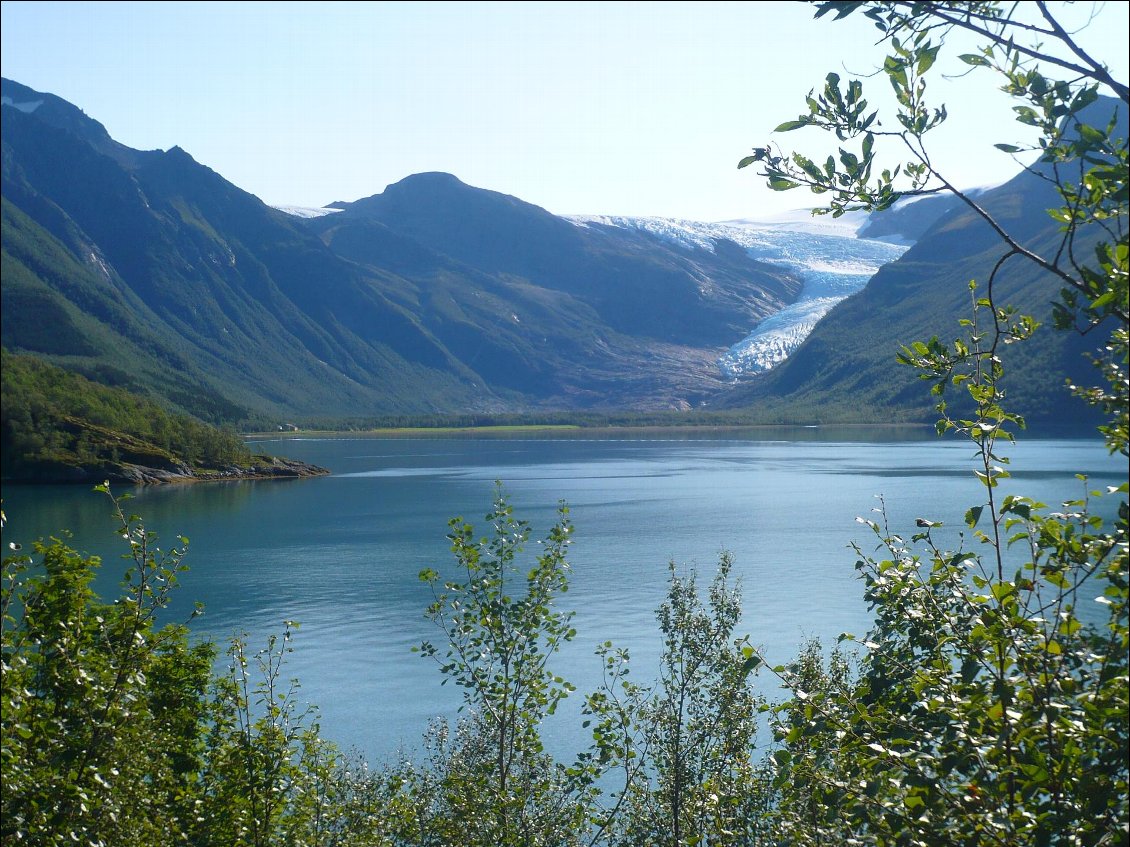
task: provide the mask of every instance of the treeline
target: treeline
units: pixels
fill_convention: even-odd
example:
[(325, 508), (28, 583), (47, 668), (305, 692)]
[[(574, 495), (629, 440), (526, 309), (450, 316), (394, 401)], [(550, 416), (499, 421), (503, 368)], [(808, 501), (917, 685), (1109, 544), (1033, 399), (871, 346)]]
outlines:
[(493, 427), (577, 427), (587, 429), (661, 427), (724, 427), (860, 424), (924, 424), (933, 418), (913, 410), (893, 414), (884, 409), (867, 410), (845, 400), (841, 407), (826, 404), (792, 405), (781, 402), (767, 403), (761, 408), (734, 410), (677, 410), (551, 411), (499, 413), (445, 413), (388, 415), (359, 418), (304, 418), (294, 423), (304, 430), (335, 432), (360, 432), (388, 429), (463, 429)]
[(171, 413), (154, 402), (119, 388), (104, 386), (36, 358), (2, 351), (0, 438), (3, 476), (8, 479), (38, 478), (65, 470), (96, 467), (127, 461), (160, 467), (182, 463), (194, 468), (216, 468), (250, 461), (250, 452), (237, 432), (212, 427), (186, 415)]

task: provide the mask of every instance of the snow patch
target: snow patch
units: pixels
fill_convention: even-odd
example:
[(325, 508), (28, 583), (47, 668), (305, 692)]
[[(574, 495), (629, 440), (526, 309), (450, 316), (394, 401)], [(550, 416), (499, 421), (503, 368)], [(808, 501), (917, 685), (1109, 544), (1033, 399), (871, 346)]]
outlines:
[(575, 225), (586, 228), (593, 224), (624, 229), (634, 229), (642, 231), (690, 249), (701, 249), (714, 252), (716, 239), (729, 237), (721, 229), (716, 232), (712, 229), (717, 225), (686, 220), (652, 217), (632, 217), (620, 216), (589, 215), (585, 216), (568, 216), (564, 218)]
[(107, 265), (94, 251), (89, 254), (89, 259), (90, 263), (97, 267), (104, 279), (108, 281), (111, 279), (110, 271)]
[(844, 237), (855, 237), (869, 218), (869, 213), (864, 211), (848, 212), (837, 218), (827, 215), (813, 215), (810, 209), (797, 209), (761, 218), (749, 219), (738, 219), (722, 222), (727, 225), (765, 230), (785, 230), (825, 235), (836, 235)]
[(18, 103), (13, 101), (11, 97), (3, 95), (0, 99), (0, 104), (10, 106), (17, 109), (22, 112), (30, 114), (34, 112), (37, 108), (43, 104), (44, 100), (29, 101)]

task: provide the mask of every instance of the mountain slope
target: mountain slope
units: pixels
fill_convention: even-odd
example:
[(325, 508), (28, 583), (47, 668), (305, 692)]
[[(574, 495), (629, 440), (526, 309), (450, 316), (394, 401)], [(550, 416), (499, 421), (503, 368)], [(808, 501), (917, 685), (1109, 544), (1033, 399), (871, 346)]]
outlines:
[[(180, 150), (141, 154), (126, 164), (100, 152), (80, 135), (5, 105), (3, 127), (4, 260), (22, 284), (4, 287), (4, 346), (63, 357), (76, 356), (84, 371), (104, 365), (133, 374), (140, 383), (169, 397), (163, 379), (183, 382), (180, 406), (199, 412), (190, 401), (196, 389), (258, 414), (345, 413), (382, 404), (400, 410), (437, 408), (453, 396), (469, 403), (475, 395), (474, 378), (382, 294), (382, 287), (395, 287), (395, 279), (379, 279), (338, 258), (291, 220), (231, 185)], [(76, 350), (72, 332), (57, 332), (24, 316), (28, 301), (57, 310), (68, 303), (89, 319)], [(116, 342), (104, 347), (106, 334)]]
[(588, 305), (612, 330), (674, 344), (723, 346), (795, 297), (800, 285), (780, 268), (758, 263), (734, 244), (707, 251), (672, 244), (643, 231), (592, 224), (582, 227), (511, 196), (469, 187), (450, 174), (429, 173), (410, 176), (377, 195), (344, 205), (341, 213), (311, 221), (313, 227), (339, 232), (357, 221), (378, 221), (399, 235), (485, 273), (522, 278), (542, 288), (560, 292)]
[[(982, 297), (989, 273), (1005, 251), (996, 233), (966, 206), (938, 203), (942, 216), (926, 226), (919, 240), (896, 261), (881, 268), (862, 291), (839, 304), (815, 328), (803, 345), (779, 368), (736, 389), (717, 404), (719, 408), (757, 408), (771, 416), (780, 414), (794, 420), (933, 420), (935, 399), (911, 369), (895, 365), (895, 356), (901, 345), (936, 335), (944, 341), (962, 336), (958, 321), (971, 316), (970, 280), (978, 280)], [(1084, 354), (1101, 342), (1052, 328), (1050, 303), (1058, 297), (1059, 281), (1017, 256), (1007, 261), (993, 286), (997, 306), (1012, 305), (1042, 322), (1035, 339), (1005, 350), (1007, 404), (1033, 421), (1066, 423), (1091, 417), (1091, 411), (1068, 394), (1066, 379), (1090, 381), (1092, 369)], [(1046, 255), (1052, 253), (1059, 241), (1058, 225), (1044, 211), (1059, 205), (1059, 198), (1046, 180), (1024, 172), (1004, 185), (979, 195), (978, 202), (1022, 244)], [(1097, 233), (1081, 234), (1075, 249), (1084, 252)], [(951, 401), (963, 401), (963, 392), (954, 391)]]
[(369, 267), (385, 266), (419, 283), (412, 308), (432, 333), (490, 382), (539, 397), (539, 404), (565, 408), (603, 407), (688, 408), (723, 389), (726, 382), (715, 361), (725, 348), (796, 297), (802, 285), (794, 269), (756, 261), (737, 245), (722, 239), (709, 250), (666, 242), (648, 233), (609, 226), (580, 226), (513, 197), (468, 186), (449, 174), (419, 174), (389, 187), (384, 193), (349, 204), (336, 204), (342, 211), (305, 221), (336, 253)]
[(608, 407), (669, 408), (698, 404), (725, 385), (713, 360), (759, 321), (795, 299), (801, 283), (789, 270), (757, 263), (734, 245), (708, 253), (667, 245), (640, 233), (578, 227), (522, 201), (463, 185), (452, 177), (422, 174), (324, 219), (302, 220), (267, 207), (178, 149), (134, 152), (110, 139), (103, 127), (64, 101), (3, 80), (3, 344), (11, 350), (31, 352), (105, 380), (144, 389), (202, 417), (217, 420), (313, 418), (446, 411)]

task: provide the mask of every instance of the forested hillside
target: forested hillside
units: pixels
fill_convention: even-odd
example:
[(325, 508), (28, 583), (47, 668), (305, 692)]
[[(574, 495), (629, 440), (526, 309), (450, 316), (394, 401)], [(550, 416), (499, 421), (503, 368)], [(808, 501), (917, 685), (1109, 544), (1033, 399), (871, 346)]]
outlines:
[(152, 481), (311, 475), (320, 469), (252, 454), (236, 432), (213, 427), (187, 415), (170, 413), (159, 405), (120, 388), (104, 386), (31, 357), (1, 351), (3, 376), (0, 398), (0, 451), (3, 479), (66, 482), (101, 482), (105, 480)]

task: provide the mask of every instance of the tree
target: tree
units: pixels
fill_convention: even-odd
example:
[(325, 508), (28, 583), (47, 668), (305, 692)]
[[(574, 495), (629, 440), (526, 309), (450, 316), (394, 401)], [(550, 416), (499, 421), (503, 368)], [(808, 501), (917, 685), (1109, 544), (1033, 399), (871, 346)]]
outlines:
[(765, 819), (765, 778), (755, 759), (756, 718), (761, 703), (749, 686), (749, 676), (758, 662), (746, 638), (737, 637), (734, 631), (741, 617), (740, 589), (730, 582), (733, 558), (724, 552), (704, 602), (698, 590), (696, 572), (681, 577), (671, 563), (667, 598), (656, 613), (664, 645), (658, 682), (652, 695), (637, 697), (631, 713), (637, 737), (634, 743), (644, 764), (626, 786), (626, 802), (612, 843), (653, 847), (679, 847), (683, 845), (742, 845), (756, 842)]
[(4, 560), (3, 613), (3, 843), (72, 844), (171, 843), (192, 829), (195, 818), (196, 776), (202, 766), (207, 694), (213, 651), (209, 644), (190, 646), (184, 626), (157, 624), (157, 615), (166, 604), (181, 571), (185, 544), (164, 552), (136, 518), (126, 516), (115, 500), (115, 516), (129, 549), (123, 594), (116, 603), (100, 603), (89, 586), (99, 560), (82, 556), (60, 539), (35, 543), (36, 561), (21, 552)]
[(310, 709), (298, 706), (295, 685), (284, 686), (281, 675), (292, 626), (249, 661), (243, 638), (232, 641), (228, 676), (213, 675), (216, 648), (209, 642), (191, 643), (186, 626), (159, 621), (185, 568), (186, 539), (163, 551), (138, 517), (126, 513), (105, 484), (96, 488), (110, 498), (128, 564), (121, 595), (113, 603), (100, 600), (89, 586), (101, 561), (80, 554), (63, 539), (35, 543), (30, 556), (18, 548), (3, 563), (0, 752), (3, 776), (3, 812), (0, 821), (0, 844), (191, 845), (234, 846), (379, 843), (380, 818), (391, 808), (394, 792), (378, 779), (349, 768), (335, 748), (320, 737)]
[[(574, 687), (551, 671), (549, 663), (555, 653), (575, 636), (570, 613), (557, 609), (558, 598), (569, 588), (567, 554), (572, 529), (566, 505), (560, 504), (558, 521), (550, 530), (532, 567), (520, 570), (518, 558), (529, 538), (529, 523), (518, 519), (499, 486), (493, 509), (487, 516), (493, 534), (476, 538), (474, 527), (460, 518), (450, 520), (448, 537), (462, 578), (441, 583), (438, 572), (427, 568), (419, 577), (434, 589), (435, 599), (427, 614), (447, 636), (446, 648), (426, 642), (418, 649), (439, 662), (442, 672), (462, 688), (469, 715), (453, 731), (442, 723), (431, 732), (432, 766), (405, 776), (406, 790), (420, 801), (414, 827), (420, 843), (460, 843), (470, 845), (562, 845), (582, 843), (594, 814), (595, 782), (600, 772), (589, 755), (570, 768), (559, 763), (544, 750), (539, 728)], [(525, 582), (516, 594), (515, 582)]]
[(227, 674), (212, 678), (204, 760), (201, 767), (198, 836), (209, 844), (237, 847), (270, 847), (277, 844), (327, 844), (338, 811), (329, 800), (339, 779), (340, 754), (334, 746), (320, 737), (315, 708), (299, 704), (297, 680), (286, 682), (281, 674), (297, 623), (286, 621), (282, 636), (269, 636), (267, 646), (250, 657), (245, 636), (234, 637), (229, 645)]
[[(1006, 262), (1023, 261), (1058, 278), (1063, 289), (1055, 313), (1057, 326), (1103, 337), (1094, 355), (1102, 381), (1074, 391), (1107, 415), (1101, 430), (1111, 451), (1128, 455), (1127, 142), (1117, 114), (1130, 104), (1127, 86), (1085, 52), (1043, 1), (1032, 4), (977, 2), (821, 2), (815, 16), (864, 14), (874, 22), (888, 48), (881, 70), (896, 96), (894, 121), (883, 122), (864, 96), (864, 83), (829, 74), (822, 92), (808, 95), (808, 112), (777, 127), (783, 133), (812, 127), (835, 135), (838, 149), (824, 161), (769, 145), (755, 149), (738, 167), (757, 164), (775, 191), (806, 187), (828, 199), (822, 213), (887, 209), (900, 199), (949, 190), (985, 221), (1001, 237), (1002, 253), (981, 284), (971, 283), (973, 314), (962, 322), (965, 335), (947, 346), (935, 338), (903, 347), (899, 360), (918, 369), (938, 399), (939, 433), (954, 432), (974, 443), (985, 499), (965, 514), (974, 545), (948, 549), (940, 540), (940, 523), (922, 517), (908, 542), (880, 518), (866, 521), (880, 543), (877, 557), (856, 548), (866, 596), (877, 614), (855, 682), (820, 686), (815, 697), (786, 666), (775, 669), (793, 693), (780, 711), (806, 719), (781, 733), (780, 810), (795, 809), (797, 783), (824, 807), (840, 811), (839, 837), (877, 844), (1124, 844), (1128, 829), (1128, 583), (1126, 483), (1109, 492), (1087, 491), (1055, 511), (1021, 496), (1000, 496), (999, 483), (1009, 475), (1004, 451), (1024, 422), (1007, 404), (1000, 348), (1028, 340), (1036, 322), (994, 299), (993, 282)], [(997, 72), (1020, 122), (1038, 131), (1030, 173), (1054, 186), (1062, 204), (1048, 213), (1061, 225), (1057, 248), (1044, 255), (1021, 243), (933, 165), (926, 137), (947, 119), (946, 107), (927, 103), (927, 80), (947, 41), (962, 32), (979, 38), (978, 50), (958, 57), (975, 73)], [(793, 842), (815, 840), (816, 825), (783, 813), (778, 822)], [(1109, 613), (1097, 627), (1081, 619), (1078, 606), (1095, 594)], [(898, 166), (879, 170), (879, 150), (892, 141), (907, 155)], [(1114, 520), (1103, 520), (1094, 504), (1098, 496), (1118, 496)], [(970, 413), (952, 413), (946, 392), (967, 391)], [(1118, 108), (1094, 122), (1100, 92), (1112, 95)], [(1026, 152), (1015, 145), (999, 144), (1008, 153)]]

